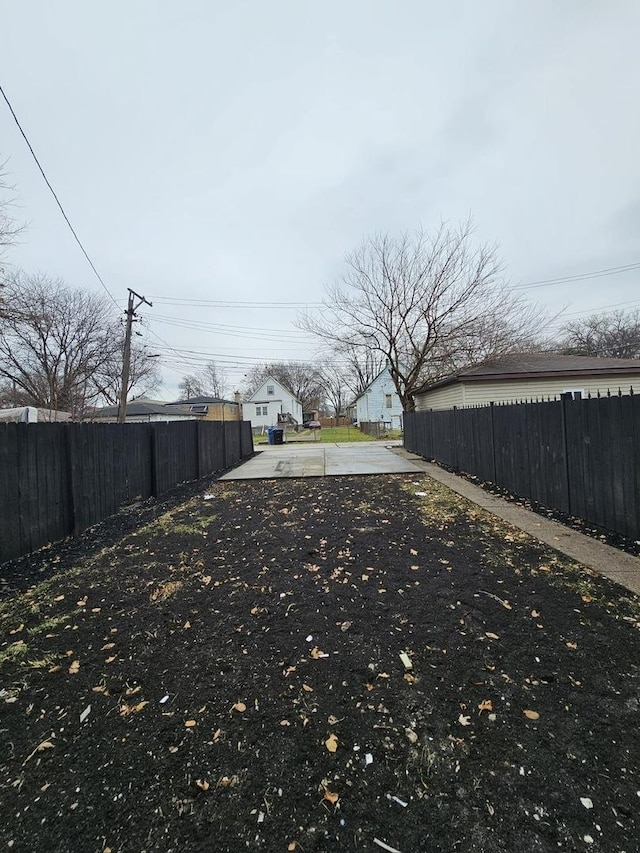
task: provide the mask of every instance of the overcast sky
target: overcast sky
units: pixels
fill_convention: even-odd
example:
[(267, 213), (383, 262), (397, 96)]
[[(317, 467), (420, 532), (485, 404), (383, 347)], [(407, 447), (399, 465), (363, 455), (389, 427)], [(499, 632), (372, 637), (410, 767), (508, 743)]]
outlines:
[[(174, 396), (180, 376), (208, 357), (227, 364), (231, 392), (256, 360), (311, 359), (314, 348), (294, 326), (296, 303), (316, 304), (341, 270), (343, 256), (367, 234), (433, 226), (442, 218), (455, 222), (473, 213), (481, 240), (498, 241), (512, 285), (640, 262), (640, 4), (635, 0), (476, 0), (443, 3), (430, 0), (289, 0), (143, 2), (0, 1), (0, 81), (71, 220), (112, 294), (124, 304), (127, 286), (147, 296), (155, 306), (144, 311), (146, 341), (162, 358), (166, 400)], [(4, 103), (0, 101), (0, 160), (5, 158), (28, 231), (6, 259), (15, 266), (61, 277), (72, 285), (101, 290), (47, 190)], [(640, 305), (640, 268), (626, 273), (527, 290), (554, 312), (566, 306), (567, 318), (625, 303)], [(233, 303), (207, 306), (196, 299)], [(275, 303), (250, 308), (237, 303)]]

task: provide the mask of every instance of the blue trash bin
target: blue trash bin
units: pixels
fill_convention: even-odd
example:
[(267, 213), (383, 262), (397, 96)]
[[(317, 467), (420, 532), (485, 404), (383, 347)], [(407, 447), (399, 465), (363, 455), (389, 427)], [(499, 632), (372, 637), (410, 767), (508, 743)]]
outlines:
[(268, 435), (268, 444), (270, 445), (274, 445), (275, 441), (274, 442), (274, 437), (275, 427), (271, 426), (272, 427), (269, 427), (267, 431)]

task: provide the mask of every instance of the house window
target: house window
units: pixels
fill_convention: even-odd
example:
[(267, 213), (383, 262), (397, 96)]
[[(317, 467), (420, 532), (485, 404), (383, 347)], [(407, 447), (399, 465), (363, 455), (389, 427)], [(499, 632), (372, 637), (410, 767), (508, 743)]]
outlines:
[(391, 409), (393, 404), (392, 401), (392, 394), (385, 394), (385, 404), (387, 409)]
[(267, 395), (273, 396), (275, 393), (275, 389), (274, 385), (267, 385)]
[(256, 406), (256, 416), (262, 416), (262, 415), (266, 416), (268, 413), (268, 406), (264, 405), (266, 406)]

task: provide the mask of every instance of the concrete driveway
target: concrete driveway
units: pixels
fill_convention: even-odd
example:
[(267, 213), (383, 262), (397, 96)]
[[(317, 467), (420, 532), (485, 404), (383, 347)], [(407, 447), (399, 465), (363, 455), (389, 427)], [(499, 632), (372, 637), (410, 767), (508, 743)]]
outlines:
[(224, 475), (219, 479), (228, 480), (314, 477), (364, 474), (403, 473), (419, 472), (419, 468), (412, 462), (397, 455), (389, 447), (400, 446), (400, 442), (383, 443), (373, 442), (357, 442), (334, 444), (323, 444), (319, 442), (311, 445), (307, 444), (263, 445), (256, 456)]

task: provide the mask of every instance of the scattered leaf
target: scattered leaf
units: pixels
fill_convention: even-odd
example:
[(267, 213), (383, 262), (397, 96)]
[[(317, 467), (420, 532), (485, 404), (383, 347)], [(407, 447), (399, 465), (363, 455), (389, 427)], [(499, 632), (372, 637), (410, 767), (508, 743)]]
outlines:
[(566, 646), (570, 649), (574, 650), (578, 648), (577, 643), (569, 641), (567, 641), (566, 644)]
[(60, 666), (62, 665), (54, 665), (47, 671), (50, 673), (54, 673), (60, 671), (62, 667)]
[(56, 602), (62, 601), (65, 597), (64, 593), (55, 597), (54, 597), (53, 601)]
[(280, 721), (280, 725), (284, 727), (287, 727), (291, 725), (290, 721), (285, 719), (284, 719)]
[(238, 711), (236, 712), (242, 713), (246, 711), (246, 704), (240, 701), (233, 705), (233, 710)]
[(480, 714), (484, 711), (493, 711), (492, 700), (484, 700), (479, 703), (478, 707)]
[(191, 628), (191, 624), (189, 620), (187, 620), (184, 625), (183, 628), (185, 629), (189, 629)]
[(14, 629), (9, 632), (10, 635), (14, 635), (21, 632), (24, 628), (24, 623), (21, 623), (18, 627)]
[(326, 747), (329, 752), (334, 753), (337, 751), (338, 745), (338, 740), (335, 734), (331, 734), (324, 743)]
[(466, 715), (460, 714), (458, 718), (458, 722), (463, 726), (467, 726), (471, 725), (471, 717)]
[(69, 667), (69, 670), (68, 670), (70, 674), (77, 674), (79, 671), (80, 667), (80, 663), (78, 660), (74, 660)]
[(198, 779), (197, 781), (196, 779), (196, 784), (201, 790), (205, 791), (209, 790), (210, 786), (210, 784), (207, 780)]
[(78, 607), (85, 607), (88, 601), (88, 596), (86, 595), (81, 599), (76, 602), (76, 603)]
[(117, 659), (115, 655), (113, 656), (111, 656), (106, 659), (105, 660), (105, 664), (110, 664)]
[(288, 844), (287, 851), (289, 851), (289, 853), (291, 853), (296, 850), (297, 845), (295, 841), (293, 841)]
[(414, 556), (416, 556), (418, 555), (418, 551), (412, 548), (410, 550), (410, 554)]
[(534, 618), (539, 618), (541, 615), (541, 613), (534, 609), (534, 610), (531, 611), (531, 616)]
[(173, 754), (177, 753), (179, 748), (176, 746), (170, 746), (169, 748), (169, 752)]
[(186, 720), (184, 724), (186, 728), (191, 728), (196, 726), (197, 724), (198, 723), (194, 720)]
[(323, 799), (327, 801), (333, 805), (337, 802), (339, 798), (338, 794), (327, 789), (325, 789)]
[(314, 692), (312, 687), (304, 683), (303, 683), (302, 687), (305, 692)]
[(526, 709), (523, 713), (529, 719), (534, 720), (538, 720), (540, 716), (541, 715), (537, 712), (533, 710)]
[(500, 638), (494, 633), (490, 632), (486, 632), (485, 635), (487, 638), (495, 640), (497, 640)]
[(330, 725), (336, 725), (339, 721), (339, 719), (333, 715), (328, 716), (328, 721)]
[(114, 648), (115, 647), (115, 643), (113, 642), (109, 642), (111, 643), (107, 643), (101, 648), (101, 652), (102, 651)]
[(588, 810), (593, 809), (593, 802), (591, 798), (585, 797), (581, 797), (580, 800), (581, 804)]

